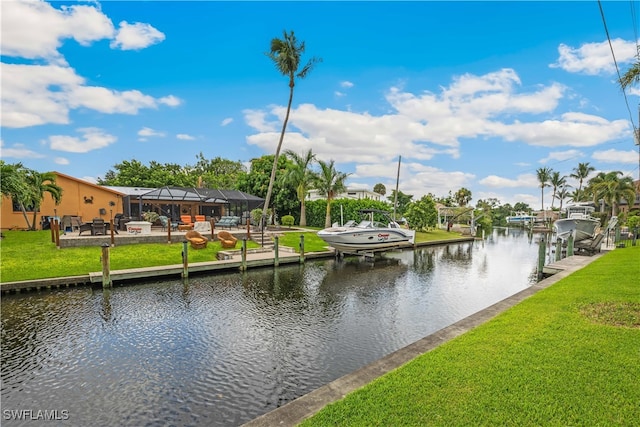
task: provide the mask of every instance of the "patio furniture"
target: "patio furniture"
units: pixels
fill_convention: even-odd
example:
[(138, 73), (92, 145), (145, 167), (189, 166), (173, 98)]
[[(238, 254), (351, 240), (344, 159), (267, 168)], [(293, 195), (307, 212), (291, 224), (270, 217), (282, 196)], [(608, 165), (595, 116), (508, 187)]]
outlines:
[(182, 224), (186, 224), (188, 225), (192, 224), (192, 219), (190, 215), (181, 215), (180, 218), (180, 220)]
[(238, 226), (241, 220), (240, 217), (236, 216), (222, 216), (219, 221), (215, 223), (215, 226), (221, 228), (229, 227), (229, 228)]
[(200, 234), (199, 232), (193, 230), (186, 232), (185, 237), (190, 243), (192, 248), (197, 249), (203, 249), (207, 247), (208, 239)]
[(206, 219), (205, 215), (195, 215), (195, 222), (205, 222), (206, 220)]
[[(160, 215), (159, 220), (162, 226), (162, 231), (166, 231), (169, 224), (169, 220), (167, 216), (161, 216)], [(176, 222), (171, 222), (171, 229), (174, 231), (178, 229), (179, 224)]]
[(103, 219), (99, 218), (94, 218), (92, 222), (92, 235), (102, 235), (106, 234), (106, 227), (105, 222)]
[(238, 239), (229, 232), (224, 230), (217, 232), (217, 236), (221, 243), (222, 248), (235, 248)]

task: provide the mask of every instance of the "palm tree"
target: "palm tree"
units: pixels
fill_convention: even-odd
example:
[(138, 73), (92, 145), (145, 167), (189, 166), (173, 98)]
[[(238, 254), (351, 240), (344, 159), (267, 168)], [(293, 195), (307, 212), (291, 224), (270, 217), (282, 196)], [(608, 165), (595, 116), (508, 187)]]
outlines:
[(589, 181), (590, 190), (595, 203), (602, 198), (607, 206), (611, 206), (611, 216), (617, 215), (617, 208), (622, 198), (625, 199), (631, 207), (635, 201), (636, 191), (633, 180), (630, 176), (623, 176), (622, 171), (612, 171), (607, 173), (601, 172)]
[(559, 188), (563, 187), (566, 183), (566, 176), (560, 176), (560, 172), (553, 171), (550, 176), (549, 181), (553, 190), (551, 206), (551, 209), (553, 209), (554, 202), (556, 198), (556, 194)]
[(620, 84), (623, 90), (627, 88), (628, 86), (633, 85), (640, 83), (640, 60), (638, 60), (630, 67), (620, 79)]
[(279, 72), (288, 78), (289, 82), (289, 98), (285, 117), (275, 155), (264, 205), (261, 223), (261, 227), (264, 227), (267, 209), (268, 209), (273, 189), (279, 156), (281, 149), (290, 113), (293, 97), (295, 82), (296, 78), (304, 79), (316, 63), (321, 62), (321, 59), (315, 57), (311, 58), (303, 68), (299, 71), (301, 56), (305, 50), (305, 43), (297, 41), (293, 31), (287, 33), (285, 29), (283, 32), (283, 39), (275, 38), (271, 39), (270, 50), (266, 54), (274, 63)]
[(578, 200), (573, 201), (581, 201), (583, 198), (581, 193), (582, 189), (583, 180), (587, 178), (590, 173), (595, 171), (595, 168), (587, 162), (585, 163), (579, 163), (577, 167), (573, 169), (574, 173), (570, 174), (570, 177), (577, 179), (579, 182), (579, 186), (576, 195), (578, 196)]
[(327, 163), (319, 159), (320, 171), (315, 177), (315, 186), (321, 196), (325, 196), (327, 200), (325, 222), (325, 228), (330, 227), (331, 223), (331, 202), (335, 196), (346, 189), (345, 185), (345, 181), (349, 174), (336, 171), (333, 160), (331, 160)]
[[(56, 184), (57, 175), (53, 172), (48, 172), (40, 173), (34, 170), (28, 170), (25, 177), (27, 192), (21, 200), (18, 200), (29, 230), (36, 230), (36, 217), (46, 193), (50, 194), (56, 205), (59, 204), (62, 198), (62, 188)], [(26, 213), (28, 208), (33, 210), (33, 218), (30, 224)]]
[(544, 188), (549, 186), (548, 182), (549, 182), (552, 173), (552, 169), (547, 167), (543, 167), (545, 168), (540, 168), (536, 170), (538, 180), (540, 184), (541, 190), (541, 208), (544, 212)]
[(27, 190), (26, 185), (26, 170), (21, 163), (12, 164), (8, 164), (1, 160), (0, 161), (0, 178), (1, 194), (14, 200), (18, 201), (22, 199), (24, 194)]
[(300, 210), (300, 226), (306, 226), (306, 213), (305, 202), (308, 190), (312, 187), (314, 175), (309, 166), (315, 161), (315, 156), (310, 148), (305, 154), (300, 155), (290, 150), (286, 150), (285, 154), (293, 161), (293, 165), (287, 169), (286, 173), (283, 178), (283, 180), (296, 188), (296, 193), (301, 205)]
[(573, 195), (569, 192), (568, 188), (571, 186), (567, 185), (562, 185), (554, 196), (556, 198), (560, 201), (560, 203), (559, 210), (562, 211), (563, 201), (569, 197)]

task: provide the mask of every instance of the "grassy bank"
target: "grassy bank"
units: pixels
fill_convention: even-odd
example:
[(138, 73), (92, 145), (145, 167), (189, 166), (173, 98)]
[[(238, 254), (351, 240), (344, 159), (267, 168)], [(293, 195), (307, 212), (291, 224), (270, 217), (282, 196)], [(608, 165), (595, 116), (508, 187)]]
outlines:
[(637, 425), (640, 418), (640, 304), (640, 246), (615, 250), (514, 307), (487, 323), (419, 357), (326, 408), (305, 422), (302, 426), (461, 426), (465, 425), (508, 426), (623, 426)]
[[(101, 248), (96, 246), (58, 249), (51, 241), (50, 231), (4, 231), (4, 237), (0, 242), (0, 282), (6, 282), (68, 276), (82, 275), (101, 270)], [(110, 264), (112, 270), (182, 264), (182, 243), (156, 243), (148, 244), (120, 245), (110, 249)], [(305, 252), (323, 251), (327, 249), (326, 243), (316, 236), (315, 232), (302, 232), (294, 230), (282, 230), (284, 234), (278, 243), (282, 246), (287, 246), (299, 251), (300, 233), (305, 235)], [(203, 250), (188, 250), (189, 263), (193, 263), (216, 260), (216, 253), (222, 249), (218, 241), (213, 241)], [(438, 230), (427, 233), (418, 233), (415, 239), (419, 242), (445, 240), (461, 237), (457, 234)], [(248, 249), (259, 248), (258, 244), (252, 241), (247, 241)]]

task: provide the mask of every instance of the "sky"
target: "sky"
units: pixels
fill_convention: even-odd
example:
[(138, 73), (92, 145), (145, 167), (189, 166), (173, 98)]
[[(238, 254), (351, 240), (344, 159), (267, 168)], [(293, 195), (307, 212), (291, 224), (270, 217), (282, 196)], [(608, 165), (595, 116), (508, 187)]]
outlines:
[[(254, 158), (275, 153), (289, 97), (288, 81), (267, 56), (271, 40), (290, 30), (305, 44), (303, 63), (314, 57), (321, 59), (306, 77), (296, 81), (290, 118), (282, 149), (303, 153), (311, 149), (321, 161), (334, 160), (338, 170), (349, 174), (348, 187), (371, 189), (379, 182), (386, 186), (388, 196), (394, 188), (401, 155), (399, 190), (418, 199), (429, 192), (440, 197), (464, 187), (472, 191), (471, 205), (493, 197), (501, 203), (525, 202), (535, 209), (541, 209), (541, 192), (535, 171), (545, 166), (568, 176), (578, 164), (587, 162), (599, 172), (620, 171), (638, 180), (640, 154), (633, 137), (639, 119), (640, 84), (623, 92), (616, 81), (637, 59), (640, 3), (624, 1), (514, 2), (417, 2), (289, 2), (147, 1), (56, 2), (1, 0), (1, 159), (43, 172), (56, 171), (95, 183), (123, 160), (194, 165), (200, 152), (207, 158), (219, 157), (248, 164)], [(550, 189), (545, 189), (544, 208), (551, 205)]]

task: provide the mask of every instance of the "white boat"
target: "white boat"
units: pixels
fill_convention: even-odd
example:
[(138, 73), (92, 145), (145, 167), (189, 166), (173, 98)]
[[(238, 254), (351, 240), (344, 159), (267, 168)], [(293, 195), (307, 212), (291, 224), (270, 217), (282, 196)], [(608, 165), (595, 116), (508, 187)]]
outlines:
[(593, 217), (592, 214), (595, 210), (594, 204), (589, 203), (578, 203), (566, 206), (566, 217), (558, 219), (554, 223), (554, 227), (557, 237), (563, 240), (567, 240), (570, 235), (573, 235), (574, 242), (594, 238), (600, 226), (600, 222), (599, 218)]
[(515, 215), (509, 216), (506, 217), (507, 224), (512, 225), (528, 225), (536, 220), (536, 216), (528, 214), (524, 212), (516, 212)]
[[(415, 230), (411, 230), (403, 228), (396, 222), (390, 219), (388, 213), (383, 211), (372, 209), (360, 210), (360, 213), (368, 215), (368, 218), (363, 220), (357, 224), (352, 220), (342, 226), (334, 226), (318, 231), (317, 235), (321, 238), (330, 246), (343, 253), (370, 253), (382, 251), (400, 247), (408, 243), (413, 244), (415, 239)], [(385, 222), (380, 222), (374, 221), (374, 214), (379, 218), (384, 218)]]

